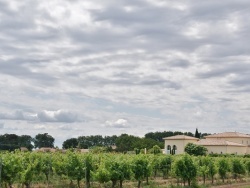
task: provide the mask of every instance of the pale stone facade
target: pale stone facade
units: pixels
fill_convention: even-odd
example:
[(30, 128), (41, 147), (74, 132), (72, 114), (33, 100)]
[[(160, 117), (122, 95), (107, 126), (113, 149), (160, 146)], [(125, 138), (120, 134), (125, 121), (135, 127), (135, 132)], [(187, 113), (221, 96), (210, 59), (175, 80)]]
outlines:
[(208, 149), (208, 153), (227, 154), (237, 154), (241, 155), (246, 154), (250, 154), (250, 135), (234, 132), (225, 132), (223, 133), (216, 134), (210, 135), (205, 137), (205, 139), (198, 139), (193, 137), (182, 135), (180, 135), (164, 138), (165, 142), (165, 152), (163, 153), (170, 154), (180, 154), (184, 153), (184, 149), (187, 143), (193, 143), (204, 146)]
[(184, 149), (186, 145), (186, 144), (191, 143), (195, 143), (199, 140), (198, 139), (193, 137), (182, 135), (175, 135), (177, 136), (166, 137), (168, 138), (163, 138), (165, 141), (165, 153), (168, 154), (180, 154), (184, 153)]

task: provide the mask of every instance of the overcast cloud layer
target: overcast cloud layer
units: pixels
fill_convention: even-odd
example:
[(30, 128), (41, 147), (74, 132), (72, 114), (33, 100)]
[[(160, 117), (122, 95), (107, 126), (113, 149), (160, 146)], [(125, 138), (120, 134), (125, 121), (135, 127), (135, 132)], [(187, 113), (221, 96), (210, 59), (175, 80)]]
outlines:
[(160, 0), (87, 0), (53, 0), (49, 1), (27, 0), (0, 0), (0, 127), (1, 133), (28, 134), (34, 136), (39, 133), (49, 133), (56, 139), (56, 143), (60, 148), (62, 142), (69, 138), (85, 135), (109, 135), (126, 133), (141, 136), (148, 132), (161, 131), (189, 131), (194, 132), (196, 127), (202, 132), (214, 133), (224, 131), (234, 131), (249, 133), (250, 115), (250, 44), (250, 0), (211, 0), (207, 1), (191, 0), (180, 1)]

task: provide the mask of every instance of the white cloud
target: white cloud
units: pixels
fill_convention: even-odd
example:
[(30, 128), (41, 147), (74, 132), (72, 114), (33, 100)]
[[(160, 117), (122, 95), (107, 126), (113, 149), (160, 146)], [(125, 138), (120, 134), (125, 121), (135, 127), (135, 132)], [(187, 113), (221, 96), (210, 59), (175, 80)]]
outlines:
[(119, 119), (115, 121), (106, 121), (104, 126), (108, 127), (121, 128), (129, 128), (128, 121), (125, 119)]

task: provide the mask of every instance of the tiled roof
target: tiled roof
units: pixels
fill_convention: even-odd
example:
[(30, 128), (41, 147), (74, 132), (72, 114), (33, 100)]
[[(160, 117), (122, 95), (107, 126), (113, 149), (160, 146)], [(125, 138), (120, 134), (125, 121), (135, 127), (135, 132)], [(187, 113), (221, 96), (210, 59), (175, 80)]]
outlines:
[(220, 140), (206, 139), (202, 139), (197, 142), (198, 145), (209, 146), (233, 146), (246, 147), (246, 145), (241, 144), (237, 143), (224, 140)]
[(165, 140), (197, 140), (199, 139), (194, 137), (183, 135), (176, 135), (174, 136), (163, 138)]
[(245, 134), (236, 132), (223, 132), (225, 133), (221, 133), (210, 135), (204, 137), (206, 138), (250, 138), (250, 135)]

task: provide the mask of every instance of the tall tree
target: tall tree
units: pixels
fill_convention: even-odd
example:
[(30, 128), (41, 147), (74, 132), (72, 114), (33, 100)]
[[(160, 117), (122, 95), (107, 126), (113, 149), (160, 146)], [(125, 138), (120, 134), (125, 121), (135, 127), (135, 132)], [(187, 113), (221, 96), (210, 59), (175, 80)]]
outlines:
[(19, 146), (21, 147), (25, 147), (30, 151), (34, 148), (33, 143), (32, 145), (33, 139), (31, 136), (27, 135), (21, 135), (20, 137), (19, 135), (18, 143), (19, 141)]
[(44, 134), (39, 134), (35, 136), (34, 140), (34, 144), (35, 148), (49, 147), (53, 148), (54, 147), (54, 143), (55, 139), (50, 135), (47, 133), (42, 133)]
[(0, 135), (0, 150), (5, 150), (14, 151), (14, 150), (19, 148), (18, 139), (19, 141), (19, 136), (15, 134), (3, 134), (5, 135)]
[(131, 135), (125, 134), (123, 134), (117, 138), (116, 141), (117, 151), (124, 152), (129, 151), (133, 151), (135, 147), (134, 144), (135, 143), (139, 141), (140, 139), (141, 138), (137, 137)]
[(199, 133), (197, 128), (196, 127), (195, 136), (196, 138), (200, 138), (200, 133)]
[(76, 138), (72, 138), (65, 140), (63, 143), (62, 148), (65, 149), (73, 148), (77, 148), (78, 144), (78, 139)]

